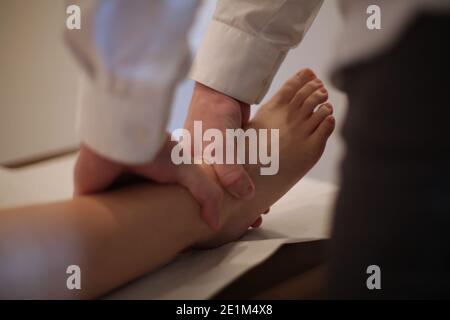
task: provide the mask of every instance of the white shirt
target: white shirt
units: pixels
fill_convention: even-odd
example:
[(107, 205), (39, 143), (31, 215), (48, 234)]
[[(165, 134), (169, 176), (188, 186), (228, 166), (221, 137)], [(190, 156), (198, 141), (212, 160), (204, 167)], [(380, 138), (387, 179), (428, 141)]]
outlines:
[[(82, 9), (82, 29), (78, 31), (72, 30), (66, 32), (68, 43), (86, 71), (87, 76), (82, 91), (79, 124), (81, 140), (98, 153), (108, 158), (124, 163), (142, 163), (152, 160), (162, 144), (170, 109), (170, 103), (176, 84), (186, 73), (189, 57), (187, 34), (197, 7), (197, 0), (77, 0)], [(324, 0), (219, 0), (202, 45), (196, 56), (190, 76), (197, 81), (244, 102), (251, 104), (260, 102), (266, 93), (279, 67), (289, 50), (299, 44), (319, 11)], [(336, 68), (380, 53), (395, 42), (417, 13), (427, 11), (450, 10), (450, 0), (341, 0), (341, 6), (345, 19), (345, 30), (339, 47), (336, 52)], [(366, 25), (368, 5), (377, 4), (381, 10), (381, 30), (369, 30)]]
[(76, 0), (69, 3), (79, 5), (81, 9), (81, 30), (65, 30), (65, 39), (86, 72), (82, 83), (78, 122), (78, 131), (82, 142), (104, 157), (123, 163), (136, 164), (150, 161), (160, 149), (165, 137), (166, 124), (169, 118), (171, 101), (176, 85), (187, 74), (190, 64), (190, 54), (187, 37), (197, 9), (198, 0), (166, 0), (162, 1), (146, 0)]

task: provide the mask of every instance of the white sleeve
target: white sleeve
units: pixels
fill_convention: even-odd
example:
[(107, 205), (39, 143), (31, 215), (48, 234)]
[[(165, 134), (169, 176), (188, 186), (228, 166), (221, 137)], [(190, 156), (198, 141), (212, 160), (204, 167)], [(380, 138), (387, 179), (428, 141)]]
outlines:
[(217, 7), (202, 44), (196, 56), (189, 76), (194, 80), (241, 101), (251, 104), (260, 102), (266, 93), (281, 63), (290, 49), (298, 45), (311, 25), (324, 0), (219, 0)]
[(79, 110), (78, 129), (82, 142), (104, 157), (123, 163), (136, 164), (150, 161), (159, 150), (163, 142), (173, 93), (178, 82), (186, 75), (190, 60), (190, 54), (187, 39), (187, 34), (192, 24), (197, 7), (198, 0), (166, 0), (162, 1), (144, 0), (75, 0), (70, 3), (79, 5), (81, 9), (81, 30), (65, 30), (65, 38), (70, 48), (84, 69), (85, 75), (82, 86)]

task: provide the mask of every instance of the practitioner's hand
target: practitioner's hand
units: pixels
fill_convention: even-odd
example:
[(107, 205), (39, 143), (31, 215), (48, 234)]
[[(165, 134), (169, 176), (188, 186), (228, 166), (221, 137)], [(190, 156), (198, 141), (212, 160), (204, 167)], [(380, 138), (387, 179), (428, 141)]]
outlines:
[(205, 172), (197, 165), (175, 165), (171, 160), (171, 151), (176, 142), (171, 142), (168, 136), (165, 144), (157, 156), (151, 163), (142, 165), (128, 166), (113, 162), (98, 155), (86, 146), (82, 144), (76, 164), (74, 173), (75, 189), (75, 195), (84, 195), (103, 191), (123, 173), (133, 173), (160, 183), (177, 183), (187, 188), (195, 199), (199, 202), (202, 208), (201, 213), (203, 218), (211, 228), (217, 229), (219, 222), (219, 206), (223, 195), (223, 191), (219, 184), (205, 174)]
[[(189, 111), (185, 124), (185, 128), (193, 134), (194, 121), (202, 121), (202, 125), (203, 131), (212, 128), (222, 131), (224, 138), (226, 128), (234, 129), (241, 128), (248, 122), (250, 114), (250, 105), (239, 102), (232, 98), (199, 83), (196, 83), (193, 94), (192, 100), (190, 104)], [(249, 199), (253, 197), (255, 192), (253, 182), (242, 165), (234, 164), (214, 164), (213, 166), (216, 174), (221, 184), (231, 195), (238, 199)]]
[[(210, 230), (199, 238), (198, 237), (196, 242), (191, 245), (192, 248), (199, 249), (205, 249), (217, 247), (239, 239), (251, 228), (259, 228), (263, 221), (263, 216), (269, 213), (270, 209), (268, 209), (261, 214), (255, 213), (249, 213), (245, 208), (245, 203), (240, 201), (232, 201), (233, 205), (227, 205), (227, 198), (230, 199), (226, 194), (223, 200), (224, 205), (221, 208), (220, 223), (216, 230)], [(208, 165), (202, 165), (201, 167), (208, 176), (213, 177), (217, 177), (212, 166)]]

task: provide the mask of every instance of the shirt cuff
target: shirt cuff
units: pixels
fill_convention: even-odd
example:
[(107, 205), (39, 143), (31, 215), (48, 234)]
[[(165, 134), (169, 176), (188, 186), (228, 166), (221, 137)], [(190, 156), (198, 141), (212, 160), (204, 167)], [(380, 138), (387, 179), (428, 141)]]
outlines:
[(192, 79), (238, 100), (250, 104), (259, 103), (266, 94), (275, 75), (287, 52), (262, 39), (216, 20), (212, 20), (209, 26), (202, 44), (196, 55), (190, 74)]
[(169, 116), (170, 94), (164, 94), (164, 88), (148, 90), (143, 94), (122, 95), (110, 92), (96, 83), (87, 80), (82, 82), (81, 97), (77, 124), (80, 140), (98, 154), (113, 161), (126, 164), (141, 164), (149, 162), (155, 157), (165, 140), (166, 134), (165, 125)]

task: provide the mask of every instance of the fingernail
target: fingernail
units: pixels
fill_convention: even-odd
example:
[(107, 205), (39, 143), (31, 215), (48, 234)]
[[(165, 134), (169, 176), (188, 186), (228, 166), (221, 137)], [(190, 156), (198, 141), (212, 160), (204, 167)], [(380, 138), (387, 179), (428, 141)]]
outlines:
[(246, 200), (252, 198), (252, 197), (254, 193), (254, 188), (253, 184), (249, 181), (249, 178), (244, 175), (235, 182), (229, 187), (229, 191), (237, 198)]

